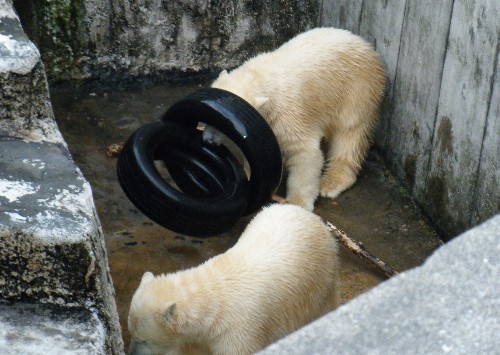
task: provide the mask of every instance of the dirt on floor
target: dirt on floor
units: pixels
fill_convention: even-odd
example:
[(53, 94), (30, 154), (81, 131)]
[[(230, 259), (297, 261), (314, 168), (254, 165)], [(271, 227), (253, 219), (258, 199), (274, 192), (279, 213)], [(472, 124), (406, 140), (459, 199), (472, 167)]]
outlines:
[[(91, 184), (97, 209), (104, 231), (110, 267), (116, 293), (116, 300), (126, 348), (129, 342), (129, 334), (127, 330), (127, 317), (130, 300), (144, 272), (150, 271), (156, 274), (173, 272), (197, 265), (210, 258), (225, 251), (235, 243), (251, 217), (242, 218), (229, 232), (222, 235), (208, 238), (196, 238), (177, 234), (158, 225), (147, 218), (128, 200), (118, 184), (116, 173), (116, 159), (108, 156), (107, 149), (111, 144), (123, 142), (140, 126), (158, 119), (172, 103), (203, 86), (198, 83), (180, 86), (152, 86), (147, 88), (84, 93), (71, 89), (59, 88), (51, 93), (53, 106), (57, 122), (75, 161)], [(390, 173), (376, 152), (372, 151), (364, 165), (356, 184), (334, 200), (321, 198), (316, 203), (315, 213), (329, 221), (355, 239), (363, 243), (365, 248), (400, 272), (420, 265), (436, 248), (442, 244), (438, 236), (421, 215), (406, 191)], [(351, 252), (341, 247), (341, 303), (345, 303), (383, 281), (384, 276), (373, 270)]]

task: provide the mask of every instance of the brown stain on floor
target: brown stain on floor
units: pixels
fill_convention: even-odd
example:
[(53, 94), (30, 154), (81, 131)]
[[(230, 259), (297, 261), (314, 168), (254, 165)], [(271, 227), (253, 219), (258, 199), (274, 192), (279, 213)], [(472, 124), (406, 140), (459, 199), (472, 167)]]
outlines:
[[(92, 95), (78, 93), (69, 89), (52, 92), (53, 105), (57, 121), (75, 161), (91, 184), (98, 213), (103, 227), (111, 272), (116, 293), (116, 300), (126, 348), (128, 347), (127, 315), (131, 298), (144, 272), (150, 271), (156, 274), (173, 272), (195, 266), (216, 255), (222, 253), (233, 245), (249, 221), (249, 217), (241, 219), (232, 230), (220, 236), (202, 239), (179, 235), (154, 223), (137, 210), (126, 197), (118, 184), (116, 174), (116, 159), (106, 156), (106, 148), (111, 144), (125, 141), (135, 129), (160, 117), (170, 105), (189, 93), (199, 89), (196, 84), (180, 87), (159, 86), (142, 89), (103, 92)], [(383, 162), (372, 152), (365, 163), (356, 184), (333, 201), (329, 199), (320, 198), (317, 202), (315, 212), (363, 243), (368, 250), (400, 271), (420, 265), (441, 243), (438, 237), (418, 211), (406, 192), (386, 168)], [(345, 303), (383, 281), (383, 276), (369, 268), (357, 257), (342, 247), (340, 257), (341, 303)]]

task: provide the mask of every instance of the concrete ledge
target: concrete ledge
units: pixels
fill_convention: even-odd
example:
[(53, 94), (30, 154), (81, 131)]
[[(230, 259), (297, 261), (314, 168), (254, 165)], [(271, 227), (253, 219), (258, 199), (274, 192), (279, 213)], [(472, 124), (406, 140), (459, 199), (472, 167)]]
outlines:
[(0, 244), (0, 301), (9, 303), (0, 303), (0, 347), (2, 353), (38, 354), (42, 353), (123, 354), (123, 345), (101, 226), (95, 210), (90, 186), (74, 163), (54, 120), (45, 73), (38, 50), (27, 38), (12, 7), (12, 0), (4, 0), (0, 5)]
[(44, 304), (0, 303), (0, 347), (4, 355), (31, 354), (106, 354), (106, 331), (103, 323), (95, 309), (87, 308), (68, 308)]
[(11, 0), (5, 0), (0, 5), (0, 136), (20, 137), (26, 140), (55, 142), (65, 144), (63, 139), (55, 123), (49, 97), (46, 77), (39, 51), (27, 37), (22, 28), (18, 18), (13, 9)]
[[(27, 142), (18, 138), (8, 138), (4, 136), (0, 140), (0, 244), (0, 298), (13, 301), (24, 301), (65, 306), (67, 315), (82, 309), (92, 310), (102, 324), (104, 335), (104, 343), (108, 353), (122, 353), (123, 346), (114, 297), (114, 291), (109, 273), (102, 231), (94, 207), (90, 186), (72, 160), (66, 147), (60, 144), (41, 142)], [(0, 342), (6, 339), (5, 331), (0, 321)], [(55, 342), (53, 331), (48, 331), (45, 336)], [(23, 307), (25, 314), (30, 309)]]
[(0, 140), (0, 242), (2, 246), (0, 253), (0, 293), (3, 297), (21, 299), (28, 298), (46, 302), (62, 304), (79, 302), (82, 297), (88, 297), (95, 285), (94, 277), (96, 266), (96, 257), (91, 236), (98, 233), (92, 210), (92, 197), (89, 184), (85, 181), (70, 158), (67, 149), (57, 144), (25, 142), (21, 140)]
[(39, 54), (38, 50), (35, 46), (28, 38), (19, 24), (18, 17), (14, 11), (10, 0), (5, 0), (0, 5), (0, 56), (2, 59), (0, 62), (0, 72), (9, 72), (15, 74), (20, 74), (25, 75), (31, 72), (39, 60)]
[(261, 354), (449, 354), (495, 354), (500, 348), (500, 248), (500, 214), (483, 224), (459, 236), (439, 249), (420, 267), (413, 269), (385, 282), (324, 317), (265, 349)]

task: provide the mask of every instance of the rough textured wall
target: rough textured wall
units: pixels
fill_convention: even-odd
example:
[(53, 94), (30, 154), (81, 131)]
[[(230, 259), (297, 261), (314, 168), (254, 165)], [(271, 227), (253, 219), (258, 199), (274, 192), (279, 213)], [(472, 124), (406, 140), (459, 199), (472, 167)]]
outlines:
[(36, 140), (42, 138), (47, 141), (54, 142), (62, 141), (61, 133), (52, 124), (54, 119), (48, 93), (47, 83), (45, 74), (38, 50), (28, 38), (22, 29), (9, 1), (0, 5), (0, 133), (0, 137), (7, 135)]
[(119, 0), (36, 0), (28, 2), (24, 0), (14, 0), (14, 4), (22, 19), (27, 32), (40, 49), (50, 81), (55, 81), (68, 79), (103, 78), (130, 76), (157, 76), (164, 73), (206, 70), (216, 68), (234, 67), (255, 53), (276, 47), (295, 34), (315, 26), (318, 18), (318, 2), (314, 0), (181, 0), (177, 1), (155, 0), (139, 0), (135, 1)]
[(451, 237), (500, 212), (500, 65), (499, 60), (500, 2), (484, 0), (444, 1), (354, 0), (321, 0), (321, 24), (350, 29), (371, 41), (382, 56), (386, 65), (389, 81), (380, 124), (376, 137), (376, 144), (382, 151), (391, 167), (408, 185), (413, 195), (445, 237)]

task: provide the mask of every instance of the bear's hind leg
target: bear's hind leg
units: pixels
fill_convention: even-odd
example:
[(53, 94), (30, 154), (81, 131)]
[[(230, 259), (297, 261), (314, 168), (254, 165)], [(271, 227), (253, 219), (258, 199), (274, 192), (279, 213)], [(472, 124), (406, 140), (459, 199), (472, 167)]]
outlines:
[(336, 197), (342, 192), (351, 187), (355, 182), (369, 146), (368, 135), (368, 129), (362, 125), (358, 125), (338, 130), (330, 137), (329, 148), (327, 155), (327, 164), (321, 180), (321, 185), (320, 190), (321, 196), (332, 198)]

